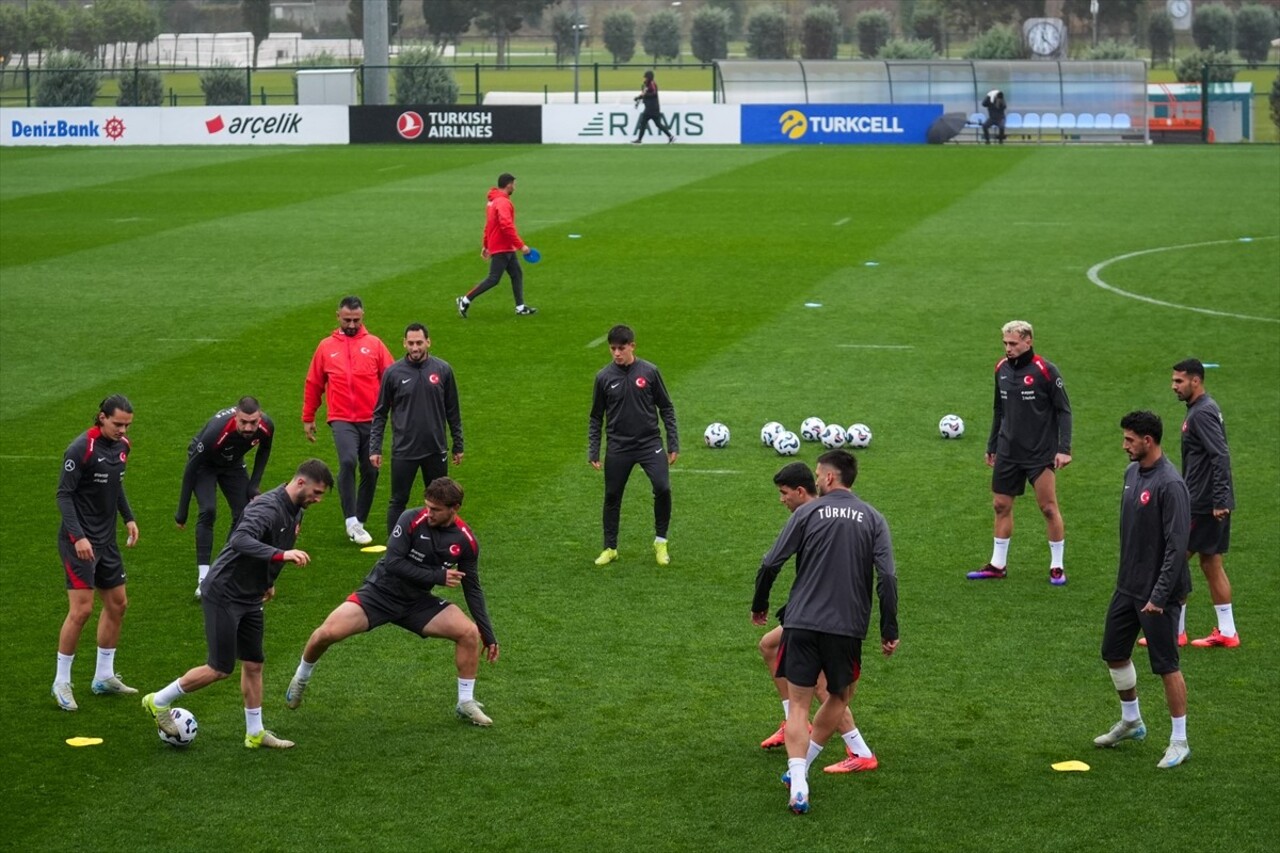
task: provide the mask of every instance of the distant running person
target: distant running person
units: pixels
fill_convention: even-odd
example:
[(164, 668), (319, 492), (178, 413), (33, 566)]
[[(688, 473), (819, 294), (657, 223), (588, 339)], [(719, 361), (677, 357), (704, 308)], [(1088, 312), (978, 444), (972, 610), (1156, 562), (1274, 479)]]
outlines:
[[(207, 576), (211, 562), (214, 537), (213, 530), (217, 512), (217, 490), (221, 489), (231, 512), (230, 528), (234, 528), (249, 500), (257, 496), (264, 471), (270, 456), (275, 428), (272, 419), (262, 411), (256, 397), (244, 396), (236, 405), (217, 412), (190, 442), (175, 521), (179, 529), (185, 529), (192, 493), (196, 496), (198, 511), (195, 534), (195, 543), (198, 577), (195, 598), (201, 597), (200, 584)], [(251, 475), (247, 473), (244, 457), (256, 447), (255, 465)]]
[(1005, 355), (995, 366), (993, 418), (984, 461), (993, 469), (994, 546), (991, 559), (981, 569), (967, 573), (968, 580), (1005, 579), (1009, 546), (1014, 527), (1013, 514), (1014, 498), (1023, 494), (1029, 481), (1045, 521), (1050, 554), (1049, 582), (1057, 587), (1068, 582), (1064, 567), (1064, 526), (1056, 494), (1056, 474), (1071, 462), (1072, 412), (1062, 378), (1056, 366), (1034, 353), (1032, 324), (1017, 319), (1002, 326)]
[(674, 136), (665, 121), (660, 109), (658, 87), (654, 79), (654, 72), (646, 69), (640, 94), (633, 101), (638, 105), (643, 101), (644, 109), (637, 126), (637, 135), (632, 144), (641, 143), (651, 121), (668, 137), (668, 143), (674, 142)]
[[(680, 452), (675, 410), (657, 366), (635, 356), (635, 334), (629, 326), (617, 325), (608, 331), (607, 340), (614, 361), (596, 374), (588, 433), (588, 461), (595, 469), (604, 471), (603, 537), (604, 549), (594, 562), (598, 566), (605, 566), (617, 559), (621, 503), (626, 484), (635, 465), (640, 465), (651, 482), (654, 499), (655, 555), (658, 566), (670, 564), (667, 537), (672, 508), (669, 466), (674, 464)], [(603, 466), (600, 458), (601, 431), (608, 437)], [(659, 425), (659, 415), (665, 425), (667, 446), (665, 452)]]
[(135, 694), (137, 690), (123, 683), (114, 670), (115, 653), (127, 604), (126, 574), (117, 541), (117, 515), (124, 522), (127, 533), (126, 546), (135, 547), (140, 534), (124, 490), (125, 468), (131, 448), (126, 433), (133, 420), (133, 407), (123, 395), (110, 395), (100, 403), (94, 426), (76, 438), (65, 450), (56, 498), (61, 520), (57, 546), (64, 569), (69, 609), (59, 634), (56, 671), (51, 693), (60, 708), (69, 712), (79, 709), (72, 692), (71, 671), (80, 635), (92, 613), (95, 589), (103, 604), (97, 627), (97, 653), (95, 675), (91, 685), (93, 694)]
[[(454, 642), (458, 685), (456, 715), (465, 721), (484, 728), (493, 724), (480, 703), (473, 699), (482, 643), (488, 663), (497, 662), (500, 651), (490, 620), (478, 570), (478, 544), (468, 525), (457, 515), (463, 499), (463, 488), (449, 477), (435, 479), (426, 489), (426, 506), (405, 511), (389, 536), (386, 555), (377, 562), (360, 587), (341, 603), (310, 636), (298, 667), (286, 691), (287, 708), (299, 708), (317, 662), (329, 648), (355, 634), (370, 631), (389, 622), (424, 638), (442, 638)], [(461, 585), (473, 622), (456, 605), (433, 594), (435, 585), (454, 587)]]
[(483, 235), (481, 257), (489, 261), (489, 275), (467, 293), (455, 300), (459, 316), (466, 320), (472, 301), (498, 284), (505, 271), (511, 282), (517, 315), (533, 315), (538, 311), (524, 302), (523, 273), (518, 254), (529, 255), (532, 250), (518, 234), (515, 224), (515, 212), (511, 197), (515, 190), (516, 178), (508, 172), (498, 176), (497, 186), (489, 190), (486, 211), (486, 221)]

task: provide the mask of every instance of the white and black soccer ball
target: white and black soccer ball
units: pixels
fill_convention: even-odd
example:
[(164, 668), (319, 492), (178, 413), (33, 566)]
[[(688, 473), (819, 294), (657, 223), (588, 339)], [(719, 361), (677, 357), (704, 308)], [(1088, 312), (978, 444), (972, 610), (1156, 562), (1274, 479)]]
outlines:
[(774, 439), (773, 447), (778, 454), (784, 456), (794, 456), (799, 452), (800, 446), (800, 438), (793, 432), (785, 430)]
[(843, 447), (846, 443), (847, 439), (846, 432), (840, 425), (832, 423), (825, 426), (820, 434), (820, 440), (824, 447), (828, 449), (837, 449)]
[(856, 448), (864, 448), (868, 447), (872, 439), (872, 431), (867, 425), (860, 423), (855, 423), (849, 427), (846, 433), (846, 442), (848, 446)]
[(708, 447), (715, 448), (723, 448), (729, 443), (730, 437), (730, 432), (727, 426), (720, 422), (716, 422), (709, 425), (704, 432), (704, 438)]
[(762, 446), (772, 447), (774, 442), (778, 435), (785, 431), (784, 425), (775, 421), (770, 421), (763, 426), (760, 435)]
[(939, 421), (938, 428), (943, 439), (959, 439), (964, 433), (965, 426), (963, 421), (958, 415), (952, 414), (947, 414)]
[(178, 733), (175, 737), (157, 729), (160, 740), (174, 747), (183, 748), (191, 744), (197, 736), (198, 730), (198, 724), (196, 718), (186, 709), (175, 707), (160, 711), (167, 714), (177, 723)]
[(804, 420), (801, 426), (800, 435), (804, 440), (815, 442), (820, 440), (821, 434), (826, 425), (820, 418), (814, 417), (809, 417)]

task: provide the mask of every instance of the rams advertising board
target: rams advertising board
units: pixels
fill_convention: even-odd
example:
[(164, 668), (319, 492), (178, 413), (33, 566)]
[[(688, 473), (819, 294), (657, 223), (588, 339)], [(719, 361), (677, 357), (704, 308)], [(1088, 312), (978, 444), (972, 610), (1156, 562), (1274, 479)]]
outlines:
[[(577, 104), (573, 105), (547, 105), (542, 107), (542, 142), (557, 144), (625, 144), (634, 139), (642, 111), (618, 104)], [(735, 144), (740, 141), (740, 107), (736, 105), (706, 104), (702, 105), (668, 105), (661, 111), (678, 143)], [(667, 144), (667, 139), (651, 122), (643, 141), (647, 144)]]
[(925, 144), (928, 127), (944, 113), (941, 104), (795, 104), (789, 105), (742, 105), (742, 143), (806, 144)]
[(83, 145), (105, 147), (120, 145), (280, 145), (347, 144), (349, 140), (346, 106), (207, 106), (203, 107), (143, 108), (28, 108), (0, 110), (0, 145)]

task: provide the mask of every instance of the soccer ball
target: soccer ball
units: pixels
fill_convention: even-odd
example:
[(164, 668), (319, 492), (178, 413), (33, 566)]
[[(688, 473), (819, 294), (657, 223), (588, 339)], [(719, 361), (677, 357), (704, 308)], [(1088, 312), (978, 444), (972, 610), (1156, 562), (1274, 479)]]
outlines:
[(837, 449), (845, 445), (847, 438), (845, 430), (839, 424), (829, 424), (820, 432), (820, 440), (824, 447), (831, 449)]
[(165, 743), (175, 747), (182, 748), (192, 744), (198, 732), (198, 724), (196, 718), (186, 709), (174, 707), (160, 712), (169, 714), (178, 726), (178, 735), (170, 736), (161, 730), (157, 730), (160, 739)]
[(800, 441), (797, 435), (793, 432), (784, 430), (775, 439), (773, 443), (773, 447), (778, 454), (784, 456), (792, 456), (797, 454), (800, 448)]
[(712, 448), (723, 448), (729, 443), (730, 437), (730, 432), (726, 425), (716, 422), (708, 426), (704, 433), (704, 438), (707, 445)]
[(952, 414), (947, 414), (939, 421), (938, 428), (943, 439), (959, 439), (964, 433), (965, 426), (963, 421), (958, 415)]
[(822, 420), (816, 417), (805, 418), (801, 426), (800, 435), (805, 441), (819, 441), (822, 432), (826, 425)]
[(785, 428), (780, 422), (772, 421), (767, 423), (762, 427), (760, 436), (762, 445), (772, 447), (774, 442), (778, 435), (785, 431)]
[(872, 434), (871, 430), (867, 425), (860, 423), (855, 423), (848, 428), (846, 438), (848, 445), (855, 448), (864, 448), (868, 447), (872, 439)]

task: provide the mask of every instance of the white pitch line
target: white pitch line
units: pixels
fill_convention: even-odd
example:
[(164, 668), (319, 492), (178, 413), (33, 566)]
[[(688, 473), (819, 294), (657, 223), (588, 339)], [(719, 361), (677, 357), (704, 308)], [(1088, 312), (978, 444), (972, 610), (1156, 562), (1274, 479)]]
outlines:
[(835, 222), (833, 225), (837, 227), (846, 224), (851, 221), (851, 217), (845, 217)]
[(1090, 281), (1100, 288), (1124, 297), (1165, 307), (1210, 315), (1268, 323), (1280, 323), (1280, 319), (1220, 311), (1164, 301), (1123, 290), (1103, 281), (1099, 274), (1105, 267), (1115, 262), (1145, 255), (1175, 250), (1236, 243), (1280, 239), (1280, 236), (1273, 236), (1250, 238), (1239, 238), (1160, 247), (1123, 254), (1103, 261), (1089, 268), (1087, 275)]
[(601, 336), (595, 339), (594, 339), (587, 344), (585, 348), (593, 348), (598, 346), (603, 343), (607, 340), (607, 336)]
[(375, 171), (380, 172), (386, 172), (400, 169), (404, 168), (404, 164), (398, 164), (400, 165), (395, 165), (378, 169)]
[(838, 348), (852, 348), (875, 349), (898, 350), (903, 350), (914, 349), (914, 345), (887, 345), (865, 344), (838, 344)]
[(685, 468), (675, 466), (670, 468), (671, 472), (680, 472), (694, 474), (707, 474), (720, 475), (739, 474), (743, 472), (730, 469), (707, 469)]
[(206, 338), (157, 338), (153, 340), (164, 342), (186, 342), (209, 343), (221, 343), (226, 341), (226, 339)]

